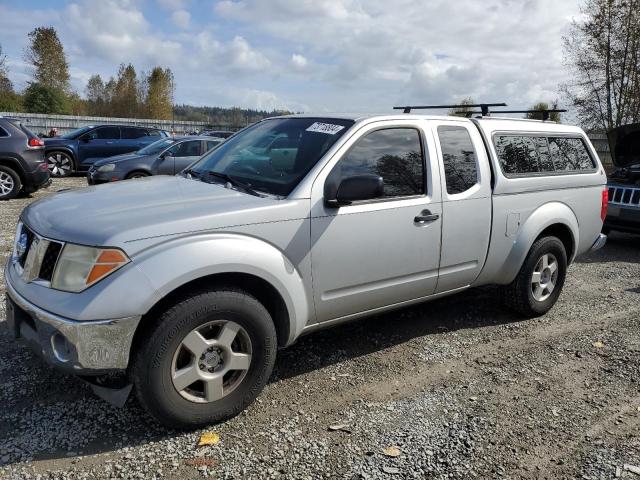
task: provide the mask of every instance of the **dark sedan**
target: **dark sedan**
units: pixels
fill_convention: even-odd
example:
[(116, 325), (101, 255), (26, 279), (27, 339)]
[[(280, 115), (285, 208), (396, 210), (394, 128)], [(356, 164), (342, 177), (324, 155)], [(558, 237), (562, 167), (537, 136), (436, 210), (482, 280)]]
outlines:
[(219, 138), (187, 136), (161, 139), (136, 152), (95, 160), (87, 175), (87, 180), (90, 185), (144, 177), (152, 175), (174, 175), (187, 167), (205, 153), (225, 141)]
[(169, 136), (167, 132), (154, 128), (131, 126), (109, 125), (96, 125), (83, 127), (60, 137), (45, 139), (45, 153), (51, 175), (58, 177), (64, 177), (76, 172), (83, 172), (88, 170), (96, 158), (102, 158), (138, 150), (158, 140)]

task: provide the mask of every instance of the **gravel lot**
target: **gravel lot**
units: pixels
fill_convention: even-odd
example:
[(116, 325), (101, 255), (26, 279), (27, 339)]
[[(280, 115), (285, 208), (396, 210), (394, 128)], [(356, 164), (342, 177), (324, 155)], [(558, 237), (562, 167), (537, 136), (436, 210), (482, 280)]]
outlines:
[[(502, 309), (493, 288), (484, 288), (308, 336), (280, 354), (273, 377), (257, 402), (237, 418), (210, 428), (222, 438), (216, 446), (196, 448), (201, 431), (188, 433), (165, 430), (147, 417), (132, 399), (124, 409), (116, 409), (96, 398), (80, 380), (56, 373), (11, 338), (4, 326), (4, 304), (0, 316), (0, 478), (349, 478), (585, 478), (640, 478), (622, 467), (626, 464), (640, 466), (640, 237), (613, 233), (606, 247), (571, 266), (563, 294), (552, 312), (538, 319), (522, 321)], [(0, 204), (1, 250), (5, 261), (10, 252), (17, 217), (27, 203), (61, 188), (84, 186), (84, 178), (57, 180), (53, 186), (32, 196)]]

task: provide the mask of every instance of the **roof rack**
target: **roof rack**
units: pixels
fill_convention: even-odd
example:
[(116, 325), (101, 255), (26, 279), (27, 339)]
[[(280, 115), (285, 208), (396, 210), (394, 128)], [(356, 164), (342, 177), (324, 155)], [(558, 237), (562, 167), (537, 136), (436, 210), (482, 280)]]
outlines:
[(397, 106), (392, 108), (395, 110), (403, 110), (403, 113), (411, 113), (411, 110), (416, 109), (443, 109), (466, 108), (480, 108), (483, 115), (489, 115), (489, 107), (503, 107), (508, 105), (503, 102), (501, 103), (491, 103), (469, 104), (445, 105), (437, 105), (415, 106)]
[[(534, 109), (532, 110), (507, 110), (495, 111), (491, 113), (497, 114), (506, 113), (510, 114), (521, 113), (538, 113), (542, 114), (542, 120), (546, 121), (550, 119), (550, 113), (563, 113), (567, 111), (566, 109)], [(480, 114), (483, 116), (488, 116), (482, 111), (459, 111), (455, 114), (463, 114), (469, 117), (475, 114)]]

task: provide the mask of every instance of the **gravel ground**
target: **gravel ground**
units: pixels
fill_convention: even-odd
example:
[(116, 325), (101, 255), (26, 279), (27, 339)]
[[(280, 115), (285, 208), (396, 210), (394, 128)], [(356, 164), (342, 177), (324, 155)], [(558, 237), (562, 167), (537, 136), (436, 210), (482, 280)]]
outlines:
[[(163, 429), (147, 417), (133, 400), (119, 410), (96, 398), (80, 380), (56, 373), (11, 338), (0, 324), (0, 478), (294, 478), (298, 479), (457, 478), (640, 478), (624, 468), (625, 464), (640, 466), (640, 263), (640, 237), (613, 233), (605, 249), (582, 258), (570, 268), (564, 291), (553, 311), (539, 319), (522, 321), (502, 309), (492, 288), (475, 289), (459, 295), (310, 335), (280, 353), (271, 381), (254, 405), (231, 421), (210, 428), (222, 438), (216, 446), (196, 448), (201, 431), (186, 433)], [(0, 204), (0, 218), (3, 226), (0, 249), (8, 257), (19, 211), (28, 203), (61, 188), (83, 186), (82, 177), (56, 181), (53, 186), (32, 196)], [(0, 313), (0, 323), (4, 322), (4, 304)]]

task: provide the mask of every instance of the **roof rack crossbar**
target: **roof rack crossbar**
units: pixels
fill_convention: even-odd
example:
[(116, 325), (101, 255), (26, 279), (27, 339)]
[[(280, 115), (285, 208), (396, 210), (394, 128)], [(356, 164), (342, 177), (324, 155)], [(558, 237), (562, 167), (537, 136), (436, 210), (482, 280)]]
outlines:
[[(566, 109), (530, 109), (528, 110), (503, 110), (491, 112), (495, 114), (506, 113), (512, 114), (519, 113), (541, 113), (544, 121), (550, 120), (550, 113), (563, 113), (567, 111)], [(474, 114), (482, 114), (482, 116), (486, 116), (484, 111), (459, 111), (455, 114), (463, 114), (469, 117)]]
[(501, 103), (490, 103), (468, 104), (446, 105), (435, 105), (413, 106), (397, 106), (392, 108), (395, 110), (403, 110), (403, 113), (411, 113), (411, 110), (416, 109), (443, 109), (466, 108), (480, 108), (484, 115), (489, 115), (489, 107), (503, 107), (508, 105), (503, 102)]

